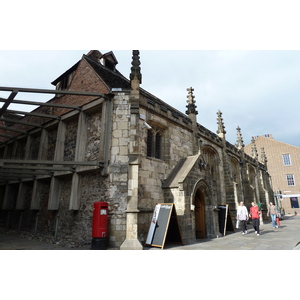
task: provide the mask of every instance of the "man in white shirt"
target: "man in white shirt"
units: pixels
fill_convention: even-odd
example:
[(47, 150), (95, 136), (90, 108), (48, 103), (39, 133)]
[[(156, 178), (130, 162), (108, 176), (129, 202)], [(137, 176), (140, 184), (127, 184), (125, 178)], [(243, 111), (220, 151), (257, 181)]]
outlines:
[(245, 205), (244, 207), (244, 202), (240, 202), (240, 206), (238, 206), (237, 213), (237, 220), (239, 220), (241, 222), (242, 226), (242, 235), (247, 234), (247, 222), (249, 218), (248, 211), (246, 207)]

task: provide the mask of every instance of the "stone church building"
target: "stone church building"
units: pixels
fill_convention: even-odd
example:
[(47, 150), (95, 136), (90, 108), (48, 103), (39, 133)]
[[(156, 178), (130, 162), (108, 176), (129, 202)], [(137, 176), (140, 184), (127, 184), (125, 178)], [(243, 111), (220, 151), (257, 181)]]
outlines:
[(138, 50), (132, 51), (132, 65), (129, 80), (116, 69), (118, 62), (113, 52), (103, 54), (96, 50), (92, 50), (52, 83), (56, 90), (34, 90), (35, 93), (53, 94), (53, 98), (45, 103), (38, 103), (38, 107), (29, 113), (9, 109), (10, 104), (32, 105), (32, 101), (16, 100), (17, 93), (31, 93), (32, 89), (1, 87), (0, 90), (11, 93), (7, 99), (0, 98), (3, 103), (0, 113), (0, 226), (15, 230), (31, 232), (42, 238), (52, 237), (62, 244), (69, 242), (77, 246), (91, 242), (93, 204), (97, 201), (106, 201), (109, 205), (109, 248), (126, 249), (143, 249), (156, 203), (175, 203), (183, 242), (188, 244), (202, 238), (219, 236), (218, 205), (228, 204), (233, 218), (239, 201), (244, 201), (248, 208), (252, 200), (265, 204), (274, 199), (269, 176), (265, 164), (245, 153), (241, 130), (237, 127), (237, 144), (233, 145), (226, 141), (226, 132), (221, 111), (217, 112), (216, 134), (197, 123), (197, 109), (193, 88), (187, 88), (187, 108), (184, 114), (142, 88), (141, 58)]

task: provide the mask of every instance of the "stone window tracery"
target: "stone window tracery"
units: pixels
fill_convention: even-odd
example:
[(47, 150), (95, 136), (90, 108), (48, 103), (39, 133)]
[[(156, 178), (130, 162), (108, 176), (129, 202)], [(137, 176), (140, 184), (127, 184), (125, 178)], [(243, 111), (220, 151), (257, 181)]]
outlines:
[(153, 157), (158, 159), (162, 159), (162, 134), (160, 130), (155, 129), (151, 128), (153, 129), (148, 129), (147, 138), (147, 156), (149, 157)]

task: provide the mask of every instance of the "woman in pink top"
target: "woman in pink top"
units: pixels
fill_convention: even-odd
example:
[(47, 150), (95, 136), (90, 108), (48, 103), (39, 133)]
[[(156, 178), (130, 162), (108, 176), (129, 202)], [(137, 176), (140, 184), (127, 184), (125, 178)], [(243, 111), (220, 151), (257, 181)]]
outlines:
[(260, 235), (260, 231), (259, 227), (260, 223), (260, 213), (258, 209), (258, 207), (255, 202), (251, 202), (252, 206), (250, 209), (250, 214), (249, 214), (252, 219), (252, 224), (256, 234), (257, 234), (258, 237)]

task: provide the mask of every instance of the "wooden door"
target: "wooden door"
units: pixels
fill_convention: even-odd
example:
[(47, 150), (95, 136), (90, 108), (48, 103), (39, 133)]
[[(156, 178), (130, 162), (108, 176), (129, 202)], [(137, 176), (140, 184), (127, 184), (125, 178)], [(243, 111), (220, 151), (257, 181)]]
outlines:
[(206, 237), (205, 215), (205, 204), (204, 197), (203, 193), (199, 192), (197, 192), (195, 199), (195, 211), (196, 231), (196, 237), (197, 239), (201, 239)]

